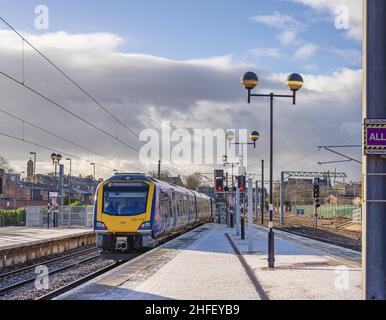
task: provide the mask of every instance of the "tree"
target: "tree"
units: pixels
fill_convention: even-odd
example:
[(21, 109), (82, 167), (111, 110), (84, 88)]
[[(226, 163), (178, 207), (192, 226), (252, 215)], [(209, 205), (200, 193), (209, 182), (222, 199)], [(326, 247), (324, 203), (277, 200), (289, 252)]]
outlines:
[(10, 166), (8, 160), (1, 156), (0, 157), (0, 169), (2, 169), (9, 170), (10, 168)]
[[(171, 176), (169, 172), (169, 171), (166, 170), (162, 171), (161, 169), (160, 176), (160, 180), (169, 182), (170, 176)], [(148, 174), (149, 176), (153, 178), (158, 179), (158, 171), (150, 171)]]
[(71, 204), (76, 201), (78, 200), (74, 197), (72, 195), (70, 200), (70, 196), (66, 194), (64, 197), (64, 205), (67, 206)]
[(201, 185), (200, 175), (196, 173), (193, 174), (185, 177), (184, 182), (186, 188), (194, 190), (197, 190), (202, 184)]
[(82, 201), (78, 200), (75, 201), (69, 204), (69, 206), (85, 206), (85, 205)]

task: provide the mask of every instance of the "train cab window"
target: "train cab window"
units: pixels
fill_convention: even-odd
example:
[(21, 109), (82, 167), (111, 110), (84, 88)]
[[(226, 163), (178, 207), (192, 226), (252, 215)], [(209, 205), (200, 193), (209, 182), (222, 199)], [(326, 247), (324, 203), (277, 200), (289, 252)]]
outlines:
[(126, 184), (122, 185), (116, 184), (106, 185), (103, 191), (103, 211), (105, 214), (121, 216), (134, 215), (142, 214), (146, 212), (146, 208), (148, 196), (149, 186), (146, 184), (132, 184), (134, 185)]

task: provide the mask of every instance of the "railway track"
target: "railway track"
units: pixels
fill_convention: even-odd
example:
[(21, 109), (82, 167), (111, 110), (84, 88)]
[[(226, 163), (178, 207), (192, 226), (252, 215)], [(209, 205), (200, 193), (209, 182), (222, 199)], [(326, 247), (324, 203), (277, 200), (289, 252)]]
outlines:
[(80, 251), (70, 254), (59, 257), (45, 261), (41, 263), (37, 263), (32, 265), (20, 268), (18, 268), (14, 270), (0, 274), (0, 280), (5, 278), (25, 272), (33, 270), (37, 267), (54, 263), (55, 262), (63, 261), (70, 258), (80, 255), (92, 252), (97, 252), (97, 248), (90, 248), (92, 249), (88, 249)]
[(318, 229), (315, 228), (315, 223), (314, 219), (303, 218), (287, 216), (285, 218), (285, 225), (281, 226), (280, 223), (279, 217), (275, 216), (274, 219), (274, 225), (276, 229), (301, 236), (320, 241), (343, 247), (358, 251), (361, 251), (361, 233), (356, 231), (346, 230), (336, 228), (336, 221), (329, 221), (320, 219), (318, 222)]
[[(11, 284), (5, 286), (0, 288), (0, 295), (4, 296), (4, 295), (9, 293), (13, 290), (21, 288), (29, 284), (34, 283), (37, 278), (36, 276), (29, 276), (27, 275), (24, 280), (19, 281), (17, 277), (15, 282), (11, 281), (10, 280)], [(99, 253), (90, 257), (67, 264), (64, 266), (49, 271), (47, 275), (49, 277), (60, 272), (67, 270), (97, 259), (101, 256)], [(18, 270), (13, 271), (15, 272), (10, 272), (10, 277), (14, 276), (19, 274)], [(64, 259), (54, 259), (55, 261), (59, 261)], [(3, 275), (3, 276), (4, 279), (7, 276)], [(65, 258), (68, 259), (68, 257)]]
[[(121, 265), (129, 260), (124, 261), (120, 261), (112, 263), (102, 268), (83, 277), (69, 283), (59, 288), (48, 293), (35, 298), (35, 300), (50, 300), (81, 285), (82, 284), (95, 278), (102, 274), (103, 274)], [(183, 234), (179, 232), (174, 234), (169, 238), (162, 243), (165, 243)], [(142, 254), (140, 253), (134, 255), (130, 260), (132, 260)], [(191, 231), (197, 228), (197, 226), (189, 230)]]
[[(102, 259), (98, 249), (92, 248), (42, 262), (0, 274), (0, 300), (50, 300), (100, 275), (117, 267), (127, 261), (114, 262), (111, 260)], [(36, 279), (35, 268), (41, 266), (50, 266), (51, 270), (46, 275), (49, 279), (49, 289), (37, 289), (34, 285)], [(179, 233), (173, 235), (167, 242), (181, 234)], [(142, 253), (138, 253), (129, 260), (137, 257)], [(62, 264), (66, 264), (53, 268), (57, 264)], [(67, 261), (75, 258), (76, 261)], [(86, 258), (81, 257), (86, 254)], [(75, 269), (81, 269), (79, 272)]]
[(81, 278), (74, 281), (66, 285), (61, 287), (35, 299), (36, 300), (50, 300), (55, 298), (66, 292), (71, 290), (76, 287), (80, 286), (80, 285), (97, 277), (119, 266), (125, 262), (120, 261), (122, 262), (115, 262), (99, 270)]
[(359, 244), (351, 244), (346, 242), (329, 239), (325, 237), (321, 237), (313, 235), (308, 234), (303, 232), (296, 231), (283, 227), (285, 228), (277, 228), (277, 229), (282, 231), (300, 236), (319, 241), (324, 242), (338, 246), (350, 249), (357, 251), (361, 251), (361, 245)]
[[(333, 233), (351, 238), (357, 240), (361, 240), (361, 232), (345, 229), (344, 230), (344, 226), (347, 225), (347, 221), (345, 222), (338, 222), (329, 220), (319, 219), (318, 222), (318, 229), (328, 231)], [(314, 228), (315, 230), (315, 219), (291, 217), (290, 216), (285, 218), (285, 224), (286, 226)], [(279, 220), (277, 217), (277, 223)]]

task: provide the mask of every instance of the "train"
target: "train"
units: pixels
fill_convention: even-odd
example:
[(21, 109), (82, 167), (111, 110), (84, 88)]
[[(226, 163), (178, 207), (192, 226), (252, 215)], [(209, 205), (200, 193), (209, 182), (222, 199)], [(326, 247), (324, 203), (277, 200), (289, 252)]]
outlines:
[(215, 213), (215, 201), (207, 195), (141, 174), (133, 173), (118, 173), (99, 184), (96, 191), (94, 203), (94, 230), (97, 236), (97, 245), (101, 252), (102, 257), (115, 260), (124, 260), (132, 257), (133, 253), (150, 249), (169, 239), (177, 234), (181, 234), (201, 224), (214, 221)]

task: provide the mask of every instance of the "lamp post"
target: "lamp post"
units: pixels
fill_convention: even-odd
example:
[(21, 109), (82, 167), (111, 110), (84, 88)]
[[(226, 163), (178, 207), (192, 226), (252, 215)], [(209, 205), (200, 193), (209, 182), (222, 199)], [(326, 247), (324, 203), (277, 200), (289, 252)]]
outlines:
[[(231, 180), (232, 178), (231, 186), (232, 189), (231, 193), (233, 203), (234, 201), (234, 165), (238, 165), (241, 163), (237, 162), (228, 162), (228, 156), (224, 154), (223, 159), (224, 165), (223, 163), (224, 169), (227, 165), (231, 165)], [(231, 228), (233, 228), (234, 210), (234, 208), (233, 207), (231, 218)], [(228, 172), (226, 175), (227, 179), (226, 184), (228, 188)], [(236, 228), (237, 226), (239, 224), (236, 224)], [(228, 204), (227, 207), (228, 209)], [(228, 197), (227, 198), (228, 200)]]
[(72, 158), (66, 158), (67, 162), (68, 160), (70, 164), (69, 171), (69, 200), (68, 205), (70, 205), (72, 196)]
[[(260, 134), (256, 131), (254, 131), (250, 134), (250, 138), (253, 142), (232, 142), (234, 139), (234, 135), (233, 131), (228, 131), (226, 134), (226, 139), (229, 143), (229, 145), (233, 144), (234, 145), (241, 145), (241, 154), (239, 157), (239, 161), (241, 169), (240, 175), (246, 176), (246, 171), (244, 167), (244, 161), (243, 146), (246, 145), (253, 145), (254, 148), (256, 148), (256, 143), (259, 138), (260, 138)], [(242, 208), (241, 227), (241, 231), (242, 229), (243, 231), (244, 224), (245, 217), (244, 194), (244, 190), (242, 193)], [(241, 234), (242, 234), (242, 239), (244, 239), (244, 234), (242, 230)], [(223, 161), (225, 157), (226, 157), (227, 160), (227, 156), (223, 157)]]
[(55, 167), (55, 173), (54, 178), (55, 176), (54, 180), (55, 178), (55, 184), (57, 188), (56, 188), (58, 191), (59, 187), (60, 186), (56, 185), (57, 175), (57, 167), (60, 163), (60, 162), (62, 159), (62, 155), (53, 153), (51, 155), (52, 162), (53, 160), (53, 164)]
[(92, 166), (93, 166), (93, 183), (94, 191), (95, 193), (96, 185), (95, 187), (96, 173), (96, 164), (94, 163), (89, 164)]
[(34, 156), (33, 169), (33, 174), (32, 191), (32, 205), (34, 205), (34, 198), (35, 200), (34, 193), (34, 186), (36, 179), (36, 163), (37, 153), (35, 152), (29, 152), (31, 153), (29, 154)]
[[(231, 165), (231, 174), (232, 180), (231, 185), (232, 189), (232, 193), (233, 195), (234, 183), (234, 166), (236, 165), (240, 165), (240, 162), (228, 162), (228, 158), (227, 156), (224, 156), (223, 159), (224, 163), (224, 167), (228, 165)], [(226, 157), (226, 160), (224, 160), (225, 157)]]
[(96, 164), (94, 163), (90, 163), (91, 166), (93, 166), (93, 181), (95, 181), (96, 171), (95, 173), (96, 169)]
[(244, 87), (248, 92), (248, 103), (252, 102), (251, 101), (251, 97), (265, 97), (270, 99), (270, 195), (269, 204), (270, 220), (269, 225), (268, 248), (268, 264), (269, 268), (274, 268), (274, 243), (273, 220), (273, 102), (275, 97), (282, 98), (292, 98), (294, 106), (296, 103), (296, 92), (302, 88), (304, 82), (302, 76), (296, 73), (289, 75), (287, 79), (287, 84), (288, 88), (292, 91), (292, 95), (278, 95), (273, 93), (267, 94), (252, 94), (251, 91), (257, 86), (258, 82), (258, 78), (256, 74), (252, 72), (248, 72), (241, 76), (241, 82)]
[[(244, 156), (243, 151), (243, 145), (253, 145), (254, 148), (256, 148), (256, 143), (259, 138), (260, 138), (260, 134), (256, 131), (253, 131), (250, 135), (250, 140), (251, 138), (252, 142), (232, 142), (234, 139), (234, 134), (232, 131), (228, 131), (226, 134), (226, 139), (229, 143), (229, 145), (241, 145), (241, 156), (239, 156), (241, 165), (241, 174), (245, 174), (245, 172), (243, 164), (243, 160)], [(223, 162), (225, 157), (226, 157), (226, 161), (228, 159), (226, 155), (223, 158)]]

